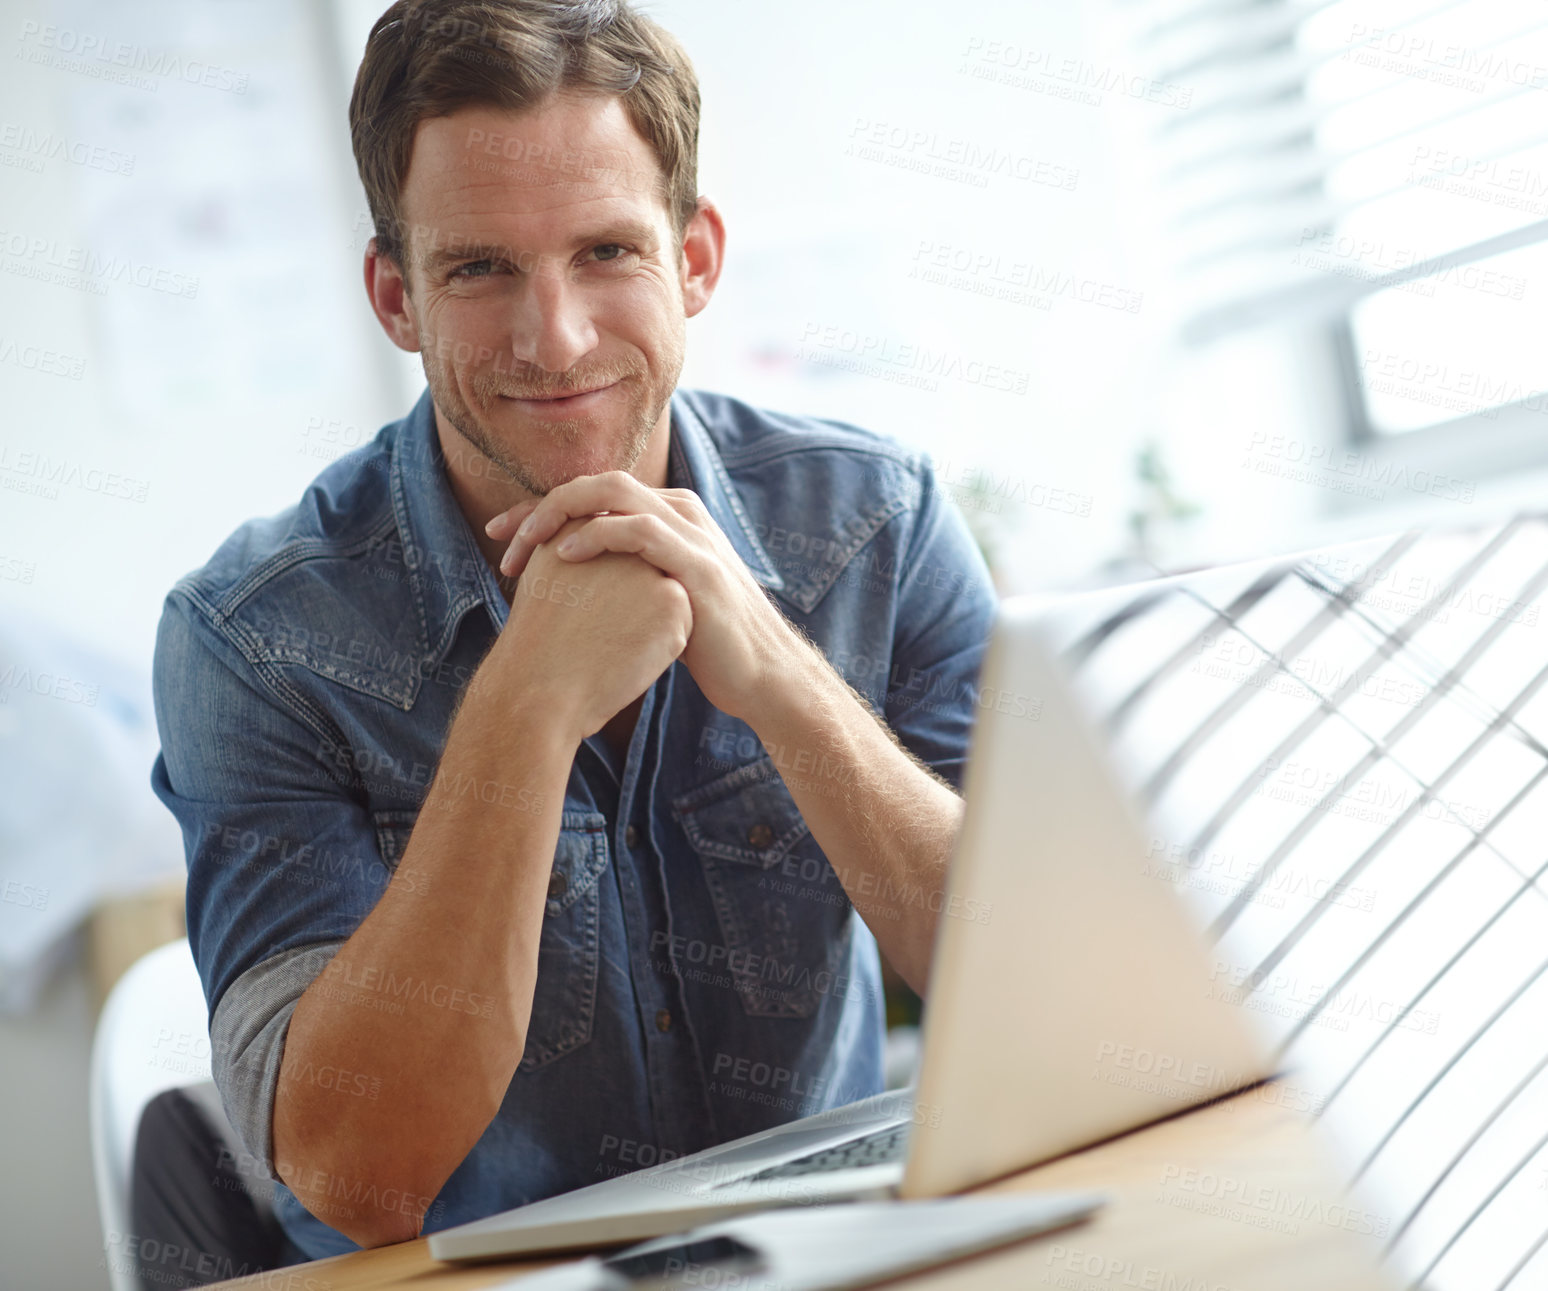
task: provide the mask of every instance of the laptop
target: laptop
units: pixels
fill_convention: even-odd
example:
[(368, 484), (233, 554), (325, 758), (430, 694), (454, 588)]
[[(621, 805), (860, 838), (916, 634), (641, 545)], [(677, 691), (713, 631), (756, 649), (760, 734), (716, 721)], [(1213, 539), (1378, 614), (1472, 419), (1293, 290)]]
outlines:
[[(459, 1261), (599, 1247), (656, 1237), (747, 1211), (858, 1200), (937, 1198), (964, 1191), (1258, 1083), (1274, 1074), (1264, 1036), (1234, 998), (1212, 988), (1211, 959), (1197, 919), (1176, 887), (1146, 872), (1145, 831), (1060, 658), (1058, 621), (1069, 600), (1025, 597), (1003, 601), (985, 658), (964, 784), (965, 814), (949, 868), (948, 893), (939, 922), (914, 1086), (829, 1110), (702, 1151), (430, 1235), (428, 1248), (435, 1259)], [(1101, 1205), (1101, 1196), (1048, 1198), (1049, 1227), (1068, 1224)]]

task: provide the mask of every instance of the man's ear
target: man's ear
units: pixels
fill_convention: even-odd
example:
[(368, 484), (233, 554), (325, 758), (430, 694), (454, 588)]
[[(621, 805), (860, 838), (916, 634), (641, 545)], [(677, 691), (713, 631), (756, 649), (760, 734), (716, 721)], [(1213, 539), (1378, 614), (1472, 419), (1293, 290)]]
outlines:
[(694, 317), (708, 305), (717, 284), (723, 266), (726, 234), (722, 217), (712, 201), (702, 196), (698, 198), (696, 210), (685, 229), (681, 269), (685, 316)]
[(403, 351), (418, 352), (421, 348), (417, 323), (410, 309), (404, 269), (396, 261), (380, 252), (377, 239), (372, 237), (367, 246), (364, 262), (364, 276), (366, 289), (372, 308), (389, 339)]

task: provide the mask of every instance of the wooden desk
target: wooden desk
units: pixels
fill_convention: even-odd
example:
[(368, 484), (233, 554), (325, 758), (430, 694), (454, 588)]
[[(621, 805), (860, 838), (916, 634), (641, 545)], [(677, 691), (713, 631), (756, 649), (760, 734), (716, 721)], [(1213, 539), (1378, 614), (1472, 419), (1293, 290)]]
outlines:
[[(1215, 1104), (987, 1186), (978, 1192), (1101, 1189), (1113, 1199), (1095, 1220), (956, 1265), (889, 1284), (913, 1290), (1043, 1288), (1053, 1291), (1342, 1291), (1392, 1291), (1394, 1283), (1376, 1268), (1377, 1238), (1360, 1235), (1383, 1219), (1345, 1204), (1316, 1130), (1308, 1119), (1275, 1103), (1273, 1085)], [(220, 1283), (223, 1288), (263, 1288), (267, 1291), (351, 1291), (368, 1288), (412, 1288), (416, 1291), (486, 1288), (557, 1262), (532, 1260), (462, 1267), (435, 1262), (422, 1239)]]

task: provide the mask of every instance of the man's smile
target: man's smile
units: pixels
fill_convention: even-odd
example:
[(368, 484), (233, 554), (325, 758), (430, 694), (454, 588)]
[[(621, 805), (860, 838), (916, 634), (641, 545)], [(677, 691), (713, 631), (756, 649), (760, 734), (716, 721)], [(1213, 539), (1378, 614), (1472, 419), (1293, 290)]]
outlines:
[(501, 394), (499, 398), (504, 401), (519, 405), (524, 411), (560, 415), (571, 415), (589, 410), (602, 401), (607, 391), (611, 390), (621, 383), (616, 381), (584, 391), (546, 396), (533, 396), (525, 397)]

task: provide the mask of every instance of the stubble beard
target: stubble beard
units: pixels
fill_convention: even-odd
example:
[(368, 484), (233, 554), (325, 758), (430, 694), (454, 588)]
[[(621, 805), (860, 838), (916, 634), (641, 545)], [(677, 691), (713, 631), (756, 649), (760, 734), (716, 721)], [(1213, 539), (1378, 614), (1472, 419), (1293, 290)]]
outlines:
[[(633, 393), (616, 461), (606, 468), (631, 471), (644, 451), (675, 386), (683, 364), (682, 336), (675, 336), (663, 355), (662, 382), (650, 382), (648, 368), (642, 363), (620, 367), (595, 369), (563, 381), (532, 379), (521, 381), (514, 373), (476, 373), (467, 383), (479, 410), (475, 411), (464, 399), (450, 369), (433, 366), (428, 357), (434, 347), (426, 346), (421, 351), (422, 363), (435, 407), (466, 442), (524, 491), (540, 497), (581, 471), (545, 480), (507, 450), (489, 420), (501, 403), (501, 395), (537, 396), (550, 395), (616, 380), (628, 382)], [(540, 422), (536, 433), (550, 436), (565, 450), (574, 449), (595, 437), (595, 425), (586, 417)]]

